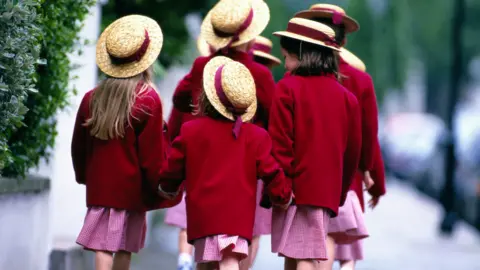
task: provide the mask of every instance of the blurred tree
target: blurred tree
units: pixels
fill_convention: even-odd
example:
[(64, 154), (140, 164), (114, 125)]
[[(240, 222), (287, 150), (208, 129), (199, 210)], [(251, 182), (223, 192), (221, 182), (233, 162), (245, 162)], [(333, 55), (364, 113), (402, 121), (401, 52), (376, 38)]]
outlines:
[(102, 8), (102, 30), (117, 18), (131, 14), (139, 14), (148, 16), (156, 20), (161, 26), (164, 36), (164, 46), (160, 55), (160, 61), (163, 65), (168, 66), (178, 57), (182, 54), (188, 41), (189, 37), (184, 20), (184, 17), (189, 13), (199, 11), (205, 12), (208, 7), (209, 0), (120, 0), (111, 0)]

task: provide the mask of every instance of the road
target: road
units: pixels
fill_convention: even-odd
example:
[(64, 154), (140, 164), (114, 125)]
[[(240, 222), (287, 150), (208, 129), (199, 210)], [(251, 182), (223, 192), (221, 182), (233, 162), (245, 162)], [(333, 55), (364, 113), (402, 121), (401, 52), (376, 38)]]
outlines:
[[(365, 242), (365, 260), (358, 264), (357, 269), (362, 270), (422, 270), (431, 269), (440, 270), (463, 269), (480, 269), (480, 237), (477, 231), (464, 223), (460, 223), (453, 238), (445, 239), (438, 236), (436, 230), (438, 222), (441, 216), (441, 209), (435, 202), (402, 183), (391, 181), (388, 186), (388, 193), (375, 210), (366, 212), (366, 221), (371, 236)], [(134, 258), (132, 270), (172, 270), (176, 269), (176, 256), (177, 240), (176, 229), (162, 225), (158, 214), (157, 225), (152, 232), (149, 246)], [(258, 258), (254, 270), (270, 270), (283, 269), (283, 260), (270, 252), (270, 237), (263, 237)]]

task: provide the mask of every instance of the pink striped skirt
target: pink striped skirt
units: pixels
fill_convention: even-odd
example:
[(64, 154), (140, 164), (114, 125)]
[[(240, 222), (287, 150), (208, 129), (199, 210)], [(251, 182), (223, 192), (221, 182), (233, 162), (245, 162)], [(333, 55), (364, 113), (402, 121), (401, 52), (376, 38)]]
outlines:
[(362, 240), (357, 240), (359, 241), (356, 241), (351, 244), (340, 245), (336, 245), (335, 260), (344, 261), (354, 261), (363, 260), (364, 256), (363, 249), (363, 244)]
[(273, 209), (266, 209), (260, 206), (260, 202), (262, 197), (263, 186), (263, 182), (260, 180), (258, 181), (257, 192), (257, 202), (255, 216), (255, 220), (253, 230), (253, 236), (268, 235), (271, 233), (272, 210)]
[(350, 244), (361, 239), (368, 237), (368, 232), (365, 225), (364, 218), (360, 203), (356, 194), (354, 191), (349, 191), (345, 202), (344, 206), (340, 207), (339, 212), (337, 217), (330, 219), (329, 229), (328, 234), (334, 239), (337, 244)]
[(196, 240), (194, 242), (195, 262), (199, 263), (216, 262), (221, 261), (224, 255), (229, 253), (233, 253), (238, 256), (239, 260), (245, 259), (248, 255), (248, 241), (245, 239), (238, 236), (218, 235), (208, 237)]
[(96, 207), (90, 207), (87, 212), (82, 229), (76, 241), (80, 245), (89, 250), (114, 252), (123, 251), (138, 253), (144, 247), (146, 228), (146, 217), (145, 212), (132, 212), (110, 208)]
[(330, 218), (327, 211), (320, 207), (304, 206), (294, 206), (289, 206), (288, 210), (283, 210), (274, 206), (272, 220), (272, 234), (271, 238), (272, 248), (272, 252), (277, 253), (281, 256), (297, 259), (327, 260), (327, 253), (326, 240)]
[(164, 219), (165, 224), (177, 227), (181, 229), (185, 229), (187, 228), (186, 207), (185, 199), (185, 195), (184, 195), (181, 202), (177, 205), (171, 208), (168, 208), (165, 215), (165, 221)]

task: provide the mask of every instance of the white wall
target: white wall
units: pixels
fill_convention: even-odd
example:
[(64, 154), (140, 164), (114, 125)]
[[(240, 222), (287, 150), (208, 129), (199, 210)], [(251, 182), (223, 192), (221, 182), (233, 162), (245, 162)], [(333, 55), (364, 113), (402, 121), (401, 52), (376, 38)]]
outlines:
[(84, 94), (95, 86), (97, 81), (97, 70), (95, 62), (95, 44), (99, 33), (101, 9), (100, 4), (90, 9), (90, 15), (86, 18), (85, 25), (80, 34), (81, 38), (85, 38), (91, 40), (91, 44), (82, 48), (83, 52), (82, 56), (72, 55), (71, 58), (72, 63), (81, 65), (80, 68), (76, 69), (71, 72), (71, 76), (78, 76), (78, 78), (70, 83), (78, 88), (78, 95), (71, 98), (71, 107), (65, 111), (58, 114), (58, 124), (57, 128), (58, 134), (51, 164), (51, 173), (50, 177), (52, 181), (50, 201), (51, 233), (53, 240), (53, 248), (64, 246), (74, 245), (76, 237), (81, 229), (86, 211), (85, 187), (77, 184), (75, 181), (70, 152), (72, 134), (77, 110), (82, 98)]
[(48, 263), (48, 252), (47, 248), (48, 242), (48, 204), (48, 191), (40, 193), (24, 193), (9, 195), (0, 195), (0, 269), (5, 270), (46, 270)]

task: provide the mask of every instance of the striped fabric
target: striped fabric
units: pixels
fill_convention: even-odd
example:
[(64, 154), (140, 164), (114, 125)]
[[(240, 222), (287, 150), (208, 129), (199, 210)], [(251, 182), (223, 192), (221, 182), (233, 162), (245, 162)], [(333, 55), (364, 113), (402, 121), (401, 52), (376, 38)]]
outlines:
[(329, 235), (334, 238), (335, 242), (338, 244), (350, 244), (361, 239), (368, 237), (368, 231), (367, 231), (361, 206), (357, 196), (354, 191), (349, 191), (344, 205), (339, 210), (338, 216), (330, 220), (329, 229)]
[(194, 241), (195, 261), (198, 263), (214, 262), (218, 262), (222, 260), (224, 253), (231, 252), (237, 254), (240, 261), (248, 256), (248, 241), (245, 239), (238, 236), (218, 235), (214, 236), (208, 237), (197, 240)]
[(109, 208), (97, 207), (90, 207), (87, 212), (82, 230), (79, 235), (76, 242), (86, 249), (98, 251), (107, 251), (111, 252), (124, 251), (136, 253), (140, 251), (144, 246), (146, 229), (146, 219), (145, 212), (141, 213), (129, 212), (125, 210), (118, 210)]
[(363, 260), (364, 256), (363, 249), (363, 244), (362, 240), (357, 240), (359, 241), (356, 241), (351, 244), (341, 245), (337, 245), (336, 247), (335, 260), (345, 261), (349, 261), (354, 260), (354, 261)]
[(277, 208), (273, 208), (272, 225), (272, 252), (277, 253), (281, 256), (297, 259), (327, 260), (327, 254), (326, 239), (329, 221), (329, 215), (324, 209), (316, 207), (306, 206), (290, 206), (287, 211)]
[(272, 209), (266, 209), (260, 206), (261, 197), (262, 197), (263, 186), (263, 182), (260, 180), (258, 181), (257, 192), (257, 204), (256, 208), (254, 225), (253, 232), (253, 236), (267, 235), (271, 234)]
[(185, 193), (182, 200), (178, 205), (177, 205), (171, 208), (168, 208), (165, 215), (165, 221), (164, 219), (165, 224), (177, 227), (181, 229), (186, 229), (187, 227), (186, 208), (185, 197)]

